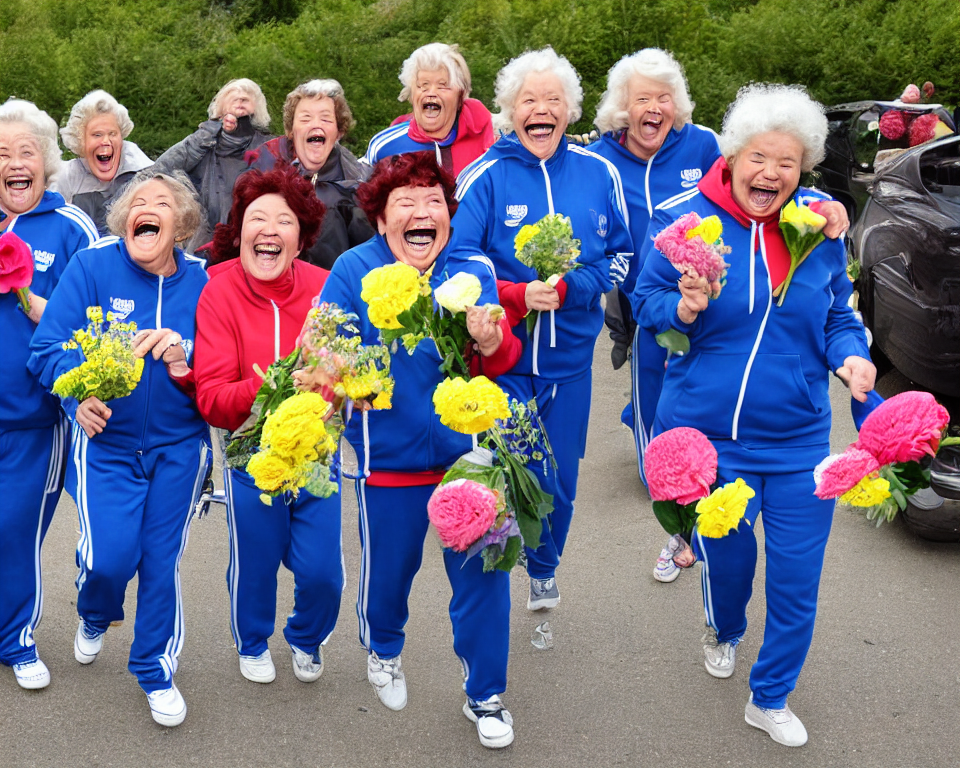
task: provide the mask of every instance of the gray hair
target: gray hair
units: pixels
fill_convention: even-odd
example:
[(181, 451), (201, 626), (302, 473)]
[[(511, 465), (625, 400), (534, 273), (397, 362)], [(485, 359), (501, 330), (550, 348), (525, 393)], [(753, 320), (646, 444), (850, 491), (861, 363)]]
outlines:
[(57, 124), (48, 114), (29, 101), (12, 98), (0, 105), (0, 123), (21, 123), (25, 125), (40, 147), (43, 158), (45, 186), (48, 186), (59, 171), (62, 163), (62, 157), (57, 138), (58, 134)]
[(322, 97), (330, 98), (334, 102), (336, 122), (341, 137), (354, 127), (356, 123), (346, 99), (342, 85), (336, 79), (314, 79), (301, 84), (287, 95), (283, 108), (283, 125), (285, 134), (289, 137), (292, 133), (293, 121), (297, 106), (303, 98), (318, 99)]
[(463, 99), (469, 96), (471, 89), (471, 75), (465, 60), (456, 44), (430, 43), (415, 50), (403, 63), (399, 75), (399, 79), (403, 86), (398, 98), (399, 101), (409, 101), (413, 93), (420, 70), (432, 70), (447, 69), (449, 80), (449, 84), (460, 91)]
[(179, 243), (188, 239), (196, 232), (204, 214), (196, 192), (187, 175), (182, 170), (176, 170), (169, 173), (161, 173), (148, 168), (141, 171), (127, 184), (120, 195), (109, 207), (106, 223), (111, 233), (121, 238), (125, 237), (127, 221), (133, 201), (142, 186), (153, 181), (160, 181), (168, 187), (174, 199), (175, 229), (175, 241)]
[(84, 147), (86, 126), (90, 119), (100, 115), (111, 114), (116, 118), (123, 139), (126, 139), (134, 128), (134, 124), (130, 118), (127, 109), (108, 93), (102, 90), (95, 90), (88, 93), (73, 106), (66, 125), (60, 131), (64, 145), (77, 156), (82, 156)]
[(754, 83), (740, 88), (736, 99), (727, 110), (719, 140), (721, 152), (728, 161), (749, 143), (755, 136), (772, 131), (782, 132), (796, 138), (804, 147), (800, 170), (810, 172), (825, 156), (825, 143), (828, 125), (823, 106), (811, 98), (804, 87), (798, 85), (790, 86), (779, 84), (758, 84)]
[(271, 120), (265, 97), (258, 84), (247, 78), (237, 78), (229, 81), (219, 90), (210, 103), (207, 116), (211, 119), (217, 119), (223, 116), (222, 104), (234, 93), (240, 93), (247, 96), (253, 101), (254, 109), (251, 119), (252, 126), (261, 131), (268, 131)]
[(493, 117), (494, 127), (506, 134), (514, 130), (513, 121), (514, 103), (529, 74), (547, 72), (556, 75), (562, 84), (569, 109), (568, 122), (574, 122), (580, 118), (583, 92), (577, 72), (566, 58), (558, 55), (551, 46), (539, 50), (526, 52), (512, 60), (500, 70), (496, 78), (494, 103), (501, 111)]
[(621, 58), (609, 71), (606, 90), (601, 97), (594, 122), (601, 133), (620, 130), (628, 126), (629, 89), (634, 78), (640, 76), (664, 85), (670, 90), (676, 109), (674, 128), (680, 129), (691, 120), (694, 105), (690, 98), (687, 84), (682, 67), (669, 52), (656, 48), (647, 48)]

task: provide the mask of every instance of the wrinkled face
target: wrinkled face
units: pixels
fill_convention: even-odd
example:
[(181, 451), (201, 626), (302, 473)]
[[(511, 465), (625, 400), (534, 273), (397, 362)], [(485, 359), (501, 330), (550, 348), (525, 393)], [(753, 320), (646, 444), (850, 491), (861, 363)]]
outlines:
[(318, 98), (302, 98), (298, 104), (294, 114), (291, 138), (296, 155), (305, 170), (311, 173), (318, 171), (324, 164), (340, 136), (337, 125), (334, 102), (330, 97), (322, 96)]
[(231, 114), (238, 118), (247, 115), (252, 115), (255, 109), (253, 99), (245, 93), (241, 91), (230, 91), (221, 99), (220, 108), (220, 112), (221, 116)]
[(667, 137), (674, 124), (676, 113), (672, 90), (666, 84), (639, 75), (633, 77), (629, 84), (627, 105), (628, 119), (626, 146), (635, 155), (648, 161), (660, 148)]
[(162, 181), (154, 179), (141, 185), (134, 195), (128, 215), (124, 240), (131, 257), (144, 269), (154, 274), (169, 275), (176, 268), (173, 253), (176, 238), (176, 220), (175, 199), (169, 187)]
[(41, 145), (25, 123), (0, 123), (0, 207), (10, 214), (21, 214), (32, 210), (40, 201), (45, 190), (44, 160)]
[(448, 136), (454, 125), (462, 99), (462, 91), (450, 85), (450, 78), (446, 67), (435, 70), (420, 70), (417, 74), (416, 82), (411, 94), (414, 119), (421, 129), (432, 138), (442, 140)]
[(111, 182), (116, 174), (120, 164), (123, 139), (117, 118), (110, 113), (93, 116), (86, 124), (84, 136), (84, 158), (93, 175), (102, 182)]
[(734, 199), (747, 215), (754, 219), (775, 215), (798, 187), (804, 148), (800, 140), (789, 134), (777, 131), (771, 131), (754, 136), (748, 144), (728, 160), (732, 176), (732, 192)]
[(533, 72), (527, 76), (514, 102), (513, 126), (522, 145), (541, 160), (551, 157), (557, 148), (569, 122), (569, 108), (562, 82), (559, 77), (550, 72)]
[(263, 281), (271, 281), (281, 276), (289, 267), (299, 253), (300, 224), (298, 219), (282, 195), (271, 193), (257, 198), (247, 208), (243, 217), (241, 233), (240, 258), (243, 269), (254, 278)]
[(384, 237), (397, 260), (412, 266), (423, 272), (433, 264), (450, 239), (450, 216), (442, 187), (437, 185), (432, 187), (398, 187), (390, 193), (383, 216), (378, 219), (378, 230)]

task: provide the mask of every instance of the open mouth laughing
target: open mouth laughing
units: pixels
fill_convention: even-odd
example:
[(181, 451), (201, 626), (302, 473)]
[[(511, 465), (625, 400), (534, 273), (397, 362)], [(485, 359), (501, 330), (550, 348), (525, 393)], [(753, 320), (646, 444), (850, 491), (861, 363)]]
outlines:
[(134, 228), (134, 241), (142, 248), (148, 248), (158, 240), (160, 232), (160, 225), (156, 220), (150, 219), (144, 219), (137, 222)]
[(436, 240), (437, 228), (422, 227), (409, 229), (404, 232), (404, 239), (409, 249), (421, 254), (426, 254), (433, 246)]
[(751, 186), (749, 195), (751, 203), (756, 209), (765, 209), (777, 198), (778, 190), (769, 188), (756, 186)]

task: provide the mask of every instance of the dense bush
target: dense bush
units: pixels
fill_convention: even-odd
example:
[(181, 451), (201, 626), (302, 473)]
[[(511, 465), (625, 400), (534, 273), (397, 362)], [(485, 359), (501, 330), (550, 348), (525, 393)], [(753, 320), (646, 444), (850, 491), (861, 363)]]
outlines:
[(248, 76), (262, 85), (278, 132), (283, 98), (296, 84), (312, 77), (335, 77), (342, 82), (359, 124), (346, 143), (361, 152), (371, 135), (407, 109), (395, 100), (401, 87), (396, 77), (403, 59), (417, 46), (435, 40), (459, 43), (472, 68), (474, 96), (491, 105), (495, 73), (511, 56), (549, 43), (570, 59), (584, 80), (584, 118), (573, 128), (588, 131), (609, 68), (623, 55), (649, 45), (671, 49), (685, 66), (699, 122), (718, 128), (726, 107), (739, 86), (754, 79), (804, 83), (818, 99), (830, 104), (864, 98), (894, 98), (907, 82), (935, 81), (938, 100), (952, 105), (960, 101), (960, 70), (956, 54), (960, 31), (960, 4), (952, 0), (664, 0), (204, 0), (4, 0), (0, 9), (0, 97), (14, 95), (34, 101), (62, 123), (74, 102), (91, 89), (104, 87), (128, 107), (137, 126), (131, 138), (153, 157), (192, 131), (205, 118), (207, 103), (222, 83), (233, 77)]

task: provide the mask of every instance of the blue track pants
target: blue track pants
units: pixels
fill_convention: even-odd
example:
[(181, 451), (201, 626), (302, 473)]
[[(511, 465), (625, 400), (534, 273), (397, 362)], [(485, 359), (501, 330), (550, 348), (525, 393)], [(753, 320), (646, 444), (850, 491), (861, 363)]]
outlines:
[(630, 361), (631, 383), (631, 403), (625, 408), (620, 420), (632, 429), (634, 437), (638, 461), (639, 475), (643, 485), (647, 484), (643, 464), (644, 455), (651, 438), (652, 429), (665, 371), (666, 350), (657, 344), (653, 333), (638, 326), (632, 344), (632, 353)]

